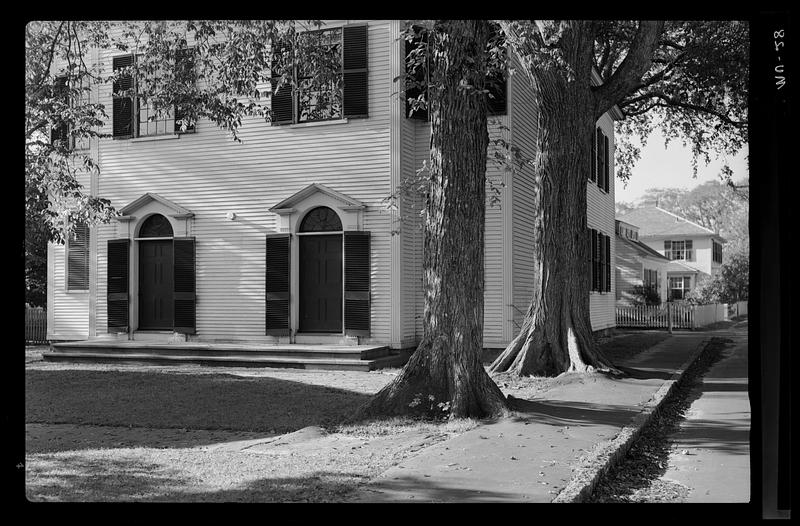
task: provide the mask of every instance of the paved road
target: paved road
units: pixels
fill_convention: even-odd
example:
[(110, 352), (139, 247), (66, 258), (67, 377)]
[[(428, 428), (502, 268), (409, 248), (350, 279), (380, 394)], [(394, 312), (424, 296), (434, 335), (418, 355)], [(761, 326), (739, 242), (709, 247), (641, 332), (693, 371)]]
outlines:
[(671, 437), (674, 442), (667, 470), (662, 479), (682, 484), (690, 489), (686, 502), (748, 502), (750, 498), (750, 463), (749, 440), (751, 413), (748, 393), (747, 324), (741, 324), (733, 330), (714, 335), (732, 339), (734, 344), (723, 351), (725, 356), (713, 366), (703, 378), (702, 385), (696, 388), (694, 395), (699, 397), (691, 404), (680, 430)]

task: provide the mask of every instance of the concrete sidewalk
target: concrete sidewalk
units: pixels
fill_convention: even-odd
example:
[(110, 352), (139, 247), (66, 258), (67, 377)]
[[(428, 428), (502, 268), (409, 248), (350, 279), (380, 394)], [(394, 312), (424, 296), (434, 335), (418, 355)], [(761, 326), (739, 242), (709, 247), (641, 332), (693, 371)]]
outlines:
[(545, 391), (535, 400), (515, 400), (519, 408), (516, 416), (478, 427), (454, 438), (427, 448), (421, 453), (391, 468), (361, 489), (353, 500), (357, 502), (578, 502), (587, 497), (601, 472), (625, 453), (639, 432), (682, 374), (700, 354), (712, 337), (725, 335), (709, 332), (678, 333), (631, 359), (617, 364), (631, 374), (627, 378), (613, 379), (603, 374), (575, 375), (574, 380)]

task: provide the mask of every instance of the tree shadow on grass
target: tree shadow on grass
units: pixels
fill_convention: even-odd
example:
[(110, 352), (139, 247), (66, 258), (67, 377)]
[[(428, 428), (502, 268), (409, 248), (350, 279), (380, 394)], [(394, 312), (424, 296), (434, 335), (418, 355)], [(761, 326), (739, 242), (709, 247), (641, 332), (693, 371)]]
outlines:
[(119, 447), (120, 435), (127, 446), (158, 447), (191, 447), (217, 442), (218, 437), (183, 430), (219, 430), (249, 433), (245, 438), (291, 432), (312, 425), (328, 427), (345, 421), (372, 394), (333, 387), (269, 377), (241, 377), (228, 374), (179, 375), (144, 372), (71, 370), (63, 371), (30, 370), (26, 374), (26, 422), (33, 424), (73, 424), (83, 426), (109, 426), (137, 428), (173, 429), (184, 434), (170, 440), (145, 433), (102, 432), (87, 441), (83, 448)]

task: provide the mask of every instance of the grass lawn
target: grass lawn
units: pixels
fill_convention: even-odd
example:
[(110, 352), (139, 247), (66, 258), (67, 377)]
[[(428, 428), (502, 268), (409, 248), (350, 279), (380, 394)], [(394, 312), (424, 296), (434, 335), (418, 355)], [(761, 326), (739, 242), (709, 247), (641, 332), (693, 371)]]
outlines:
[[(357, 407), (390, 381), (398, 370), (366, 372), (204, 367), (198, 366), (151, 366), (55, 363), (41, 361), (40, 349), (26, 349), (26, 495), (33, 501), (202, 501), (343, 502), (360, 485), (422, 449), (479, 425), (477, 421), (424, 422), (402, 419), (354, 423), (347, 421)], [(631, 331), (599, 342), (612, 361), (632, 356), (668, 337), (664, 332)], [(559, 383), (557, 378), (530, 378), (515, 382), (496, 375), (501, 390), (518, 398), (529, 398)]]

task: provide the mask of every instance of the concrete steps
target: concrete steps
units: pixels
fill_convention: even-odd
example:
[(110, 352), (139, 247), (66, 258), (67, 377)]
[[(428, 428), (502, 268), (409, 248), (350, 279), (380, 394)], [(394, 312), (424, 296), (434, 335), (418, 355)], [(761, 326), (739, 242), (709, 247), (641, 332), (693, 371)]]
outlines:
[(192, 364), (235, 367), (263, 367), (367, 371), (387, 367), (402, 366), (408, 358), (408, 353), (391, 352), (387, 346), (373, 345), (344, 346), (340, 345), (259, 345), (191, 342), (170, 344), (164, 343), (126, 341), (120, 342), (97, 341), (53, 343), (49, 352), (43, 353), (43, 359), (49, 361), (93, 363), (114, 363), (118, 362), (142, 364), (167, 365)]

